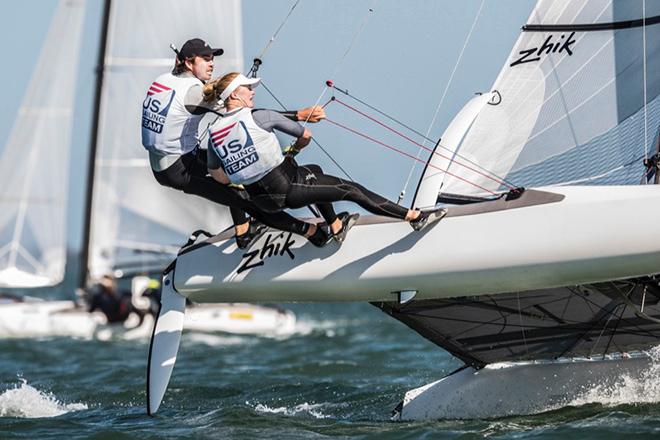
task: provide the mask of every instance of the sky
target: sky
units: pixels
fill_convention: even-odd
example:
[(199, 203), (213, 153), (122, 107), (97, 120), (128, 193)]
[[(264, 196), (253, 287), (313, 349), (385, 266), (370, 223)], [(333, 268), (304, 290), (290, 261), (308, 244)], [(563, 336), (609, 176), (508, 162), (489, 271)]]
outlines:
[[(325, 103), (330, 95), (324, 85), (327, 80), (421, 132), (436, 140), (453, 117), (475, 93), (488, 91), (505, 61), (535, 2), (528, 0), (424, 0), (301, 0), (263, 58), (260, 74), (265, 83), (288, 108), (298, 108), (316, 103), (326, 89), (320, 102)], [(0, 40), (7, 53), (4, 68), (0, 70), (0, 100), (0, 150), (5, 145), (57, 3), (53, 0), (23, 0), (6, 5), (0, 18)], [(327, 122), (310, 126), (316, 138), (353, 179), (395, 201), (404, 186), (414, 161), (338, 128)], [(102, 0), (88, 0), (85, 30), (76, 94), (72, 164), (70, 171), (69, 246), (74, 250), (80, 247), (85, 174), (84, 164), (88, 150), (93, 98), (94, 80), (102, 7)], [(247, 71), (251, 59), (260, 54), (295, 2), (291, 0), (244, 0), (242, 4), (244, 57)], [(418, 149), (333, 102), (327, 109), (330, 118), (415, 155)], [(327, 172), (342, 177), (342, 173), (318, 147), (312, 146), (299, 158), (302, 163), (320, 163)], [(404, 203), (410, 203), (422, 166), (417, 164), (408, 183)], [(257, 107), (278, 108), (277, 103), (260, 87), (256, 99)], [(478, 12), (478, 19), (467, 45), (466, 39)], [(458, 59), (465, 44), (465, 49), (458, 65)], [(136, 146), (141, 141), (136, 133)], [(215, 46), (223, 42), (209, 42)]]

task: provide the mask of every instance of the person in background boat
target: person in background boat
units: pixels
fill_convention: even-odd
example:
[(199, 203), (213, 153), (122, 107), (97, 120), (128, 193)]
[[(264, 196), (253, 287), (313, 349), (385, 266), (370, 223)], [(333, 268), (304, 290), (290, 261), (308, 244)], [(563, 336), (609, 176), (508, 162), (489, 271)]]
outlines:
[(358, 214), (342, 213), (337, 217), (330, 202), (345, 200), (354, 202), (374, 214), (403, 219), (409, 222), (415, 231), (441, 219), (447, 212), (442, 208), (426, 211), (405, 209), (356, 183), (323, 173), (322, 168), (315, 164), (299, 166), (291, 156), (286, 157), (274, 132), (276, 130), (297, 138), (293, 150), (300, 150), (308, 145), (312, 137), (311, 132), (298, 123), (285, 118), (276, 112), (262, 109), (253, 110), (254, 89), (261, 81), (257, 78), (248, 78), (236, 71), (204, 85), (205, 99), (209, 102), (222, 102), (226, 110), (224, 117), (216, 121), (209, 129), (209, 172), (218, 182), (244, 185), (252, 200), (264, 211), (277, 212), (286, 208), (298, 208), (315, 203), (330, 228), (335, 239), (341, 243), (345, 238), (348, 231), (358, 218)]
[[(141, 296), (148, 299), (149, 301), (148, 313), (155, 317), (159, 315), (162, 292), (162, 286), (160, 280), (156, 279), (150, 279), (148, 284), (144, 291), (141, 294)], [(186, 297), (186, 305), (190, 302)]]
[[(219, 183), (207, 175), (207, 150), (199, 147), (198, 128), (202, 118), (209, 112), (217, 112), (216, 107), (207, 105), (203, 100), (202, 85), (211, 78), (214, 65), (214, 57), (223, 54), (223, 49), (213, 49), (201, 39), (196, 38), (187, 41), (177, 53), (173, 71), (159, 76), (152, 83), (143, 102), (142, 121), (142, 144), (148, 150), (151, 167), (156, 180), (162, 185), (196, 195), (229, 207), (235, 228), (235, 237), (238, 248), (246, 248), (252, 239), (259, 234), (261, 227), (257, 222), (249, 222), (246, 212), (259, 221), (275, 228), (291, 231), (307, 237), (318, 245), (325, 239), (316, 227), (300, 221), (286, 213), (266, 214), (248, 200), (248, 196), (244, 190)], [(325, 117), (324, 111), (319, 105), (294, 112), (281, 113), (282, 117), (317, 122)]]
[(117, 323), (122, 323), (127, 320), (131, 313), (135, 313), (139, 316), (141, 324), (145, 314), (133, 306), (131, 293), (127, 291), (122, 291), (118, 289), (114, 276), (105, 274), (101, 279), (86, 290), (86, 300), (88, 304), (88, 311), (91, 313), (98, 309), (102, 311), (110, 324)]

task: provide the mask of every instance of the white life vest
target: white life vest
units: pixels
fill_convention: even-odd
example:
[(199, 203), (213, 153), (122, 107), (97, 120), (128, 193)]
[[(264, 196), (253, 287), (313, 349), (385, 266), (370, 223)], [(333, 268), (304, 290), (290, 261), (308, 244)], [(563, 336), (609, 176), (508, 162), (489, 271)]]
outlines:
[(264, 130), (257, 125), (252, 116), (252, 109), (244, 108), (235, 113), (231, 113), (217, 120), (209, 129), (208, 154), (215, 154), (221, 160), (225, 172), (232, 183), (237, 184), (247, 184), (254, 183), (280, 164), (284, 159), (279, 141), (274, 133)]
[(198, 145), (198, 126), (204, 114), (195, 115), (186, 110), (184, 102), (187, 91), (194, 85), (203, 83), (195, 77), (179, 77), (167, 72), (155, 79), (148, 90), (146, 98), (143, 102), (142, 121), (142, 145), (149, 151), (158, 151), (163, 153), (183, 155), (193, 150)]

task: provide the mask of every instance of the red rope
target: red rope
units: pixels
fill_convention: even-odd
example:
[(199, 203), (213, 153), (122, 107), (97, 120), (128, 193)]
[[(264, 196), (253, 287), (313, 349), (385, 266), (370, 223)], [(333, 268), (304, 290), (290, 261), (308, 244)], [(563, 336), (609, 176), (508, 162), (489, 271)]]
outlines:
[[(392, 150), (412, 159), (420, 162), (426, 164), (426, 162), (412, 155), (401, 150), (384, 143), (365, 134), (359, 132), (344, 125), (334, 121), (327, 118), (326, 117), (325, 121), (342, 128), (346, 130), (380, 145)], [(496, 195), (496, 193), (466, 179), (435, 166), (434, 166), (429, 163), (428, 166), (438, 170), (469, 184), (474, 186), (493, 195)]]
[[(425, 146), (419, 143), (402, 133), (394, 129), (374, 118), (354, 107), (335, 98), (335, 101), (374, 122), (392, 132), (425, 150), (448, 160), (452, 161), (451, 157), (444, 155)], [(498, 184), (506, 186), (510, 189), (514, 189), (515, 187), (502, 180), (493, 177), (454, 159), (453, 162), (482, 176), (493, 181)], [(439, 145), (442, 148), (447, 149), (445, 146)], [(331, 99), (326, 105), (332, 101)]]

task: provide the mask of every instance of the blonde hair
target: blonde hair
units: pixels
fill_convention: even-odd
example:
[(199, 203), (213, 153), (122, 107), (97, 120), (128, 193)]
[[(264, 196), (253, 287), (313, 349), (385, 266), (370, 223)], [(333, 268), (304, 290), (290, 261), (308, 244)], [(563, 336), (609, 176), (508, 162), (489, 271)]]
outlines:
[(204, 85), (203, 90), (204, 101), (209, 102), (213, 102), (219, 100), (222, 93), (230, 84), (241, 72), (231, 72), (219, 78), (212, 80), (208, 82)]

